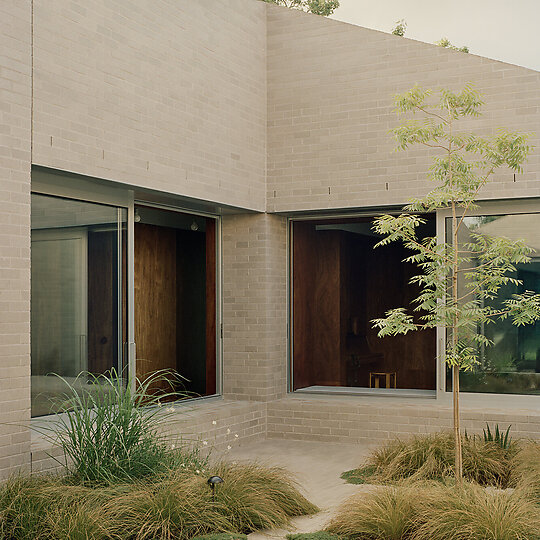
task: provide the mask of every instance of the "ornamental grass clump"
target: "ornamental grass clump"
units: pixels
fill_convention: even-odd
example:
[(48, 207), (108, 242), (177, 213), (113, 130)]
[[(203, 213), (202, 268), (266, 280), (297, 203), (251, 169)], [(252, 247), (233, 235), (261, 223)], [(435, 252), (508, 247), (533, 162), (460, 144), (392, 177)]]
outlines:
[(416, 526), (416, 516), (426, 494), (426, 488), (422, 489), (415, 487), (388, 487), (384, 486), (369, 493), (361, 493), (354, 496), (343, 503), (335, 516), (326, 529), (329, 533), (355, 540), (401, 540), (410, 537)]
[(540, 505), (540, 442), (536, 441), (528, 441), (521, 444), (519, 450), (515, 455), (512, 461), (511, 485), (522, 488), (528, 492), (531, 499), (538, 505)]
[[(406, 440), (395, 439), (372, 451), (367, 459), (366, 464), (360, 471), (367, 469), (373, 471), (369, 483), (388, 483), (408, 478), (414, 480), (438, 480), (454, 476), (455, 454), (454, 434), (443, 432), (434, 434), (416, 436)], [(505, 487), (509, 480), (512, 456), (515, 452), (515, 445), (511, 444), (507, 450), (493, 441), (487, 441), (474, 437), (462, 437), (463, 475), (467, 480), (483, 485)]]
[(233, 465), (224, 463), (215, 468), (217, 474), (225, 479), (225, 482), (216, 489), (216, 500), (223, 504), (229, 512), (233, 530), (246, 533), (259, 529), (264, 529), (280, 527), (288, 523), (291, 517), (312, 514), (318, 512), (318, 508), (306, 499), (299, 491), (296, 483), (285, 469), (274, 467), (266, 467), (256, 464)]
[(162, 399), (183, 397), (175, 392), (156, 392), (155, 387), (168, 385), (173, 388), (177, 375), (168, 371), (155, 372), (144, 380), (125, 380), (113, 370), (107, 375), (94, 375), (90, 373), (82, 373), (78, 376), (87, 380), (88, 391), (79, 392), (77, 384), (72, 384), (60, 377), (66, 383), (66, 390), (56, 406), (60, 413), (53, 424), (43, 423), (38, 429), (54, 444), (62, 448), (68, 473), (74, 482), (89, 485), (105, 484), (136, 479), (164, 471), (177, 456), (175, 452), (171, 452), (165, 440), (158, 433), (159, 425), (171, 415), (170, 408), (160, 407)]
[(438, 483), (415, 482), (392, 486), (381, 486), (370, 492), (356, 495), (344, 503), (339, 509), (337, 514), (327, 527), (328, 532), (354, 540), (538, 540), (540, 536), (540, 512), (523, 490), (505, 491), (482, 487), (474, 483), (464, 482), (459, 485), (445, 485)]
[(419, 510), (416, 518), (417, 527), (410, 540), (538, 540), (540, 536), (540, 511), (522, 490), (506, 491), (482, 488), (476, 484), (465, 483), (461, 486), (433, 488), (425, 504)]
[[(45, 476), (37, 477), (14, 477), (0, 488), (0, 540), (69, 539), (162, 540), (188, 540), (197, 535), (228, 533), (248, 533), (260, 528), (287, 526), (291, 517), (317, 512), (317, 508), (303, 497), (288, 473), (280, 469), (251, 465), (234, 465), (221, 463), (204, 470), (194, 470), (183, 467), (167, 470), (159, 475), (122, 483), (88, 486), (72, 484), (70, 478)], [(224, 478), (224, 483), (217, 486), (214, 497), (206, 479), (215, 473)]]
[(0, 488), (0, 540), (14, 540), (55, 539), (100, 538), (105, 537), (99, 497), (94, 499), (94, 490), (81, 486), (67, 485), (60, 477), (46, 476), (33, 477), (25, 476), (14, 476)]

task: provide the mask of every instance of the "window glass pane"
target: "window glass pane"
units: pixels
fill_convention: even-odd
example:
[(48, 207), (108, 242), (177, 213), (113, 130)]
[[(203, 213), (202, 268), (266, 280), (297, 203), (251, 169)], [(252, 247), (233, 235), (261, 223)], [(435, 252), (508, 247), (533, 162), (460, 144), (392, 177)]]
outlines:
[(77, 377), (82, 371), (100, 375), (114, 368), (122, 372), (123, 324), (125, 304), (124, 284), (125, 260), (125, 227), (126, 211), (103, 205), (33, 194), (32, 198), (31, 279), (31, 332), (32, 416), (46, 415), (54, 410), (53, 402), (67, 389), (56, 373), (77, 386), (88, 390), (87, 377)]
[[(476, 392), (522, 394), (540, 394), (540, 323), (519, 327), (513, 324), (511, 319), (500, 320), (483, 326), (477, 330), (493, 341), (494, 345), (480, 348), (479, 353), (480, 365), (475, 368), (473, 372), (460, 373), (460, 387), (462, 391)], [(504, 301), (511, 298), (513, 294), (522, 293), (527, 290), (540, 292), (540, 214), (513, 214), (511, 215), (488, 215), (464, 218), (463, 226), (459, 232), (459, 243), (470, 241), (470, 233), (481, 234), (490, 237), (505, 237), (516, 240), (524, 240), (533, 250), (530, 263), (517, 265), (516, 271), (508, 275), (521, 281), (520, 285), (508, 284), (501, 287), (498, 298), (484, 303), (496, 309), (504, 308)], [(451, 220), (447, 219), (447, 239), (450, 240)], [(465, 287), (462, 282), (459, 287)], [(452, 385), (448, 384), (449, 391)]]

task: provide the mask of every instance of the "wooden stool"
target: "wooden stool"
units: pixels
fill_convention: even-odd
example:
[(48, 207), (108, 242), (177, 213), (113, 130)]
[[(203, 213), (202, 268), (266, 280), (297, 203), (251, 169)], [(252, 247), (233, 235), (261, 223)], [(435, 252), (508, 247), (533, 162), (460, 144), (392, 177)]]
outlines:
[(396, 372), (370, 372), (369, 377), (369, 388), (381, 388), (380, 384), (382, 379), (385, 384), (384, 388), (396, 388)]

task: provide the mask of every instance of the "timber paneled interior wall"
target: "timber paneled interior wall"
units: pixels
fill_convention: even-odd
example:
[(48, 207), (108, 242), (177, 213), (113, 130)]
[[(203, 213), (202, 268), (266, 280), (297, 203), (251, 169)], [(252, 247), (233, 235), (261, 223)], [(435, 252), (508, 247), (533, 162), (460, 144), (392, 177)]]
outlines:
[(152, 371), (174, 369), (186, 379), (179, 388), (200, 395), (211, 395), (216, 393), (216, 268), (215, 219), (207, 218), (204, 231), (194, 231), (141, 223), (135, 224), (135, 335), (137, 346), (137, 377), (142, 378)]

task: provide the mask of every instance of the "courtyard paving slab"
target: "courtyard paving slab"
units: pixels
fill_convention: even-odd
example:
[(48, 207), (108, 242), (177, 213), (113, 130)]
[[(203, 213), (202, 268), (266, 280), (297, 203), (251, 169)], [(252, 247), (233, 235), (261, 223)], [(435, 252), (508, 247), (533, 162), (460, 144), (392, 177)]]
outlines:
[(304, 495), (322, 510), (314, 516), (306, 516), (293, 519), (291, 525), (288, 529), (267, 530), (250, 534), (248, 540), (266, 540), (285, 537), (287, 533), (310, 532), (321, 530), (328, 522), (338, 506), (347, 498), (360, 491), (370, 489), (370, 486), (365, 486), (348, 484), (340, 478), (342, 472), (359, 466), (369, 451), (369, 447), (364, 445), (321, 442), (269, 439), (231, 449), (228, 459), (234, 461), (256, 461), (265, 465), (282, 467), (290, 471), (301, 486)]

